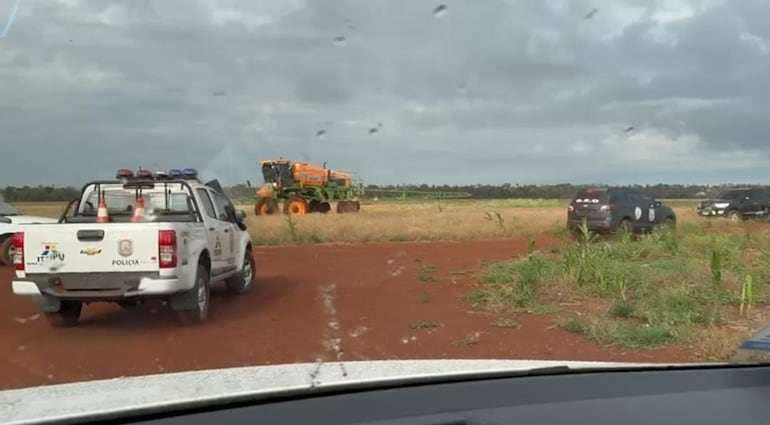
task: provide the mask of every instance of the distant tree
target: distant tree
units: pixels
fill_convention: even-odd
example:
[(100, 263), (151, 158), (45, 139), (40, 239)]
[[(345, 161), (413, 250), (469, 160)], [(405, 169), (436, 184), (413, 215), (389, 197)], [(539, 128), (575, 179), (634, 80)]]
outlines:
[[(548, 185), (517, 184), (505, 183), (500, 185), (442, 185), (416, 184), (403, 186), (366, 184), (365, 189), (370, 190), (384, 189), (394, 191), (389, 194), (379, 194), (381, 198), (399, 197), (402, 190), (425, 192), (463, 192), (470, 193), (472, 199), (499, 199), (518, 198), (541, 199), (564, 199), (572, 197), (582, 185), (563, 183)], [(66, 202), (79, 196), (80, 188), (37, 185), (20, 187), (10, 186), (3, 188), (0, 194), (5, 202)], [(654, 185), (636, 185), (626, 186), (636, 188), (654, 197), (664, 199), (677, 199), (703, 197), (711, 197), (728, 188), (737, 186), (732, 184), (714, 185), (676, 185), (659, 183)], [(255, 195), (255, 188), (244, 184), (239, 184), (225, 189), (229, 196), (233, 198), (247, 198)], [(757, 184), (751, 186), (765, 186)]]

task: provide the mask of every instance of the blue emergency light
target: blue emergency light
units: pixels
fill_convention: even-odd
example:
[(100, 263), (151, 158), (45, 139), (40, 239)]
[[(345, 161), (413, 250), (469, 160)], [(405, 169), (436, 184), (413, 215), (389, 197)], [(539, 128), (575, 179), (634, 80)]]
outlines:
[(178, 178), (182, 176), (182, 171), (178, 169), (172, 169), (168, 171), (168, 175), (170, 179)]
[(186, 168), (181, 171), (185, 179), (194, 179), (198, 177), (198, 173), (196, 169), (192, 168)]

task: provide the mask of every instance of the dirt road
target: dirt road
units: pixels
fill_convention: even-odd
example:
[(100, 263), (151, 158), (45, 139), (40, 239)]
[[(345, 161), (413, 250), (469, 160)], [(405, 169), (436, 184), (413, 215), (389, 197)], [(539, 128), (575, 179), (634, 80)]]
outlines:
[[(11, 294), (12, 268), (0, 267), (0, 389), (125, 376), (213, 368), (309, 361), (423, 358), (495, 358), (636, 361), (685, 361), (682, 350), (639, 352), (602, 349), (578, 336), (554, 328), (552, 317), (523, 315), (516, 318), (519, 329), (496, 328), (490, 325), (497, 318), (472, 309), (464, 298), (471, 290), (482, 262), (507, 258), (526, 253), (527, 240), (500, 240), (456, 243), (410, 243), (258, 248), (255, 253), (258, 266), (258, 287), (246, 296), (231, 297), (218, 290), (213, 295), (210, 322), (202, 327), (182, 328), (168, 311), (148, 305), (124, 311), (110, 303), (86, 306), (81, 327), (53, 330), (39, 314), (31, 300)], [(435, 281), (421, 281), (417, 276), (425, 265), (434, 267)], [(538, 240), (538, 247), (556, 245), (558, 241), (544, 237)], [(423, 330), (425, 322), (439, 327)]]

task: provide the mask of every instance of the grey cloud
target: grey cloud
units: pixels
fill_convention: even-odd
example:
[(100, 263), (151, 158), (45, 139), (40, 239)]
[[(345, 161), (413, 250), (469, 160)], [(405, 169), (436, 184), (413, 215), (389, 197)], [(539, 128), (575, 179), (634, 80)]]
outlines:
[[(447, 1), (447, 14), (438, 20), (431, 15), (434, 4), (409, 1), (240, 1), (146, 0), (58, 2), (26, 0), (0, 55), (0, 128), (4, 129), (0, 184), (76, 184), (87, 178), (109, 176), (115, 167), (191, 164), (229, 183), (258, 180), (257, 159), (279, 156), (303, 158), (361, 172), (366, 181), (383, 183), (424, 182), (442, 183), (600, 181), (723, 181), (747, 178), (765, 168), (770, 135), (763, 112), (770, 106), (767, 79), (770, 63), (762, 46), (770, 42), (767, 20), (770, 4), (760, 1), (722, 2), (700, 11), (700, 1), (691, 0), (694, 16), (666, 24), (664, 38), (656, 38), (663, 27), (654, 21), (661, 7), (676, 8), (676, 3), (629, 0), (586, 5), (570, 1)], [(628, 157), (629, 143), (648, 143), (660, 152), (640, 148), (639, 160)], [(724, 176), (702, 166), (726, 161)], [(627, 125), (637, 126), (638, 139), (621, 134)], [(371, 136), (367, 130), (382, 120), (384, 128)], [(582, 19), (594, 5), (600, 12), (590, 20)], [(347, 38), (344, 47), (332, 42), (337, 35)], [(328, 130), (323, 140), (314, 136), (320, 127)], [(611, 167), (602, 158), (615, 156)]]

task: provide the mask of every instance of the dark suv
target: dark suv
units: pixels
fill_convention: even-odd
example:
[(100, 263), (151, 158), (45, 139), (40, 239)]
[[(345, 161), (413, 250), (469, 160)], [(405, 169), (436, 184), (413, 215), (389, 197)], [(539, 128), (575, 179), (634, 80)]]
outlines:
[(567, 225), (569, 230), (576, 231), (585, 220), (588, 230), (599, 233), (616, 233), (619, 229), (624, 228), (633, 233), (638, 233), (651, 230), (656, 226), (663, 225), (674, 226), (676, 222), (676, 216), (672, 208), (639, 191), (629, 188), (611, 188), (587, 187), (578, 191), (568, 206)]
[(699, 215), (708, 217), (719, 216), (726, 217), (732, 221), (736, 221), (766, 215), (770, 209), (770, 189), (764, 188), (742, 188), (728, 190), (719, 195), (717, 198), (700, 202), (697, 211)]

